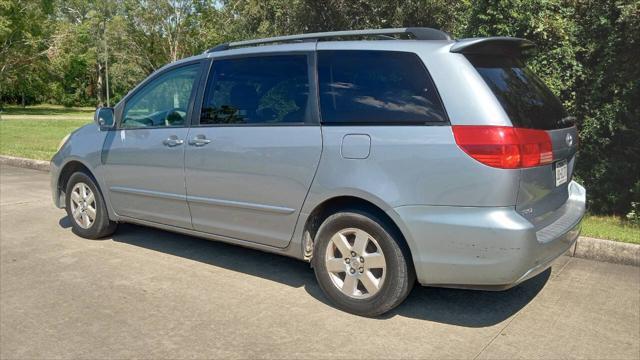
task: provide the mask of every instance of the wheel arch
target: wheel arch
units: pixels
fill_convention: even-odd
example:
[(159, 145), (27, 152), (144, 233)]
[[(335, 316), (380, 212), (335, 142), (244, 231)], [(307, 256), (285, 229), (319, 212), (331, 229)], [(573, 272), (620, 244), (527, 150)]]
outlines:
[(360, 211), (373, 216), (386, 225), (394, 238), (398, 241), (401, 248), (406, 252), (410, 265), (414, 267), (411, 247), (399, 225), (384, 209), (373, 202), (357, 196), (349, 195), (341, 195), (326, 199), (315, 206), (306, 219), (303, 232), (302, 250), (304, 258), (310, 260), (311, 256), (308, 249), (309, 245), (313, 247), (318, 229), (325, 219), (338, 212), (347, 210)]
[(110, 199), (107, 198), (103, 189), (102, 184), (88, 165), (81, 161), (76, 159), (72, 159), (65, 163), (61, 168), (59, 172), (57, 186), (57, 190), (60, 204), (64, 206), (66, 199), (66, 188), (69, 180), (72, 175), (77, 172), (83, 172), (93, 180), (100, 194), (106, 203), (107, 211), (111, 220), (115, 220), (117, 218), (110, 205)]
[(58, 176), (58, 191), (62, 194), (66, 193), (66, 188), (69, 180), (72, 175), (76, 172), (82, 172), (86, 174), (95, 181), (99, 189), (99, 185), (93, 172), (85, 164), (80, 161), (76, 160), (71, 160), (66, 163), (62, 167)]

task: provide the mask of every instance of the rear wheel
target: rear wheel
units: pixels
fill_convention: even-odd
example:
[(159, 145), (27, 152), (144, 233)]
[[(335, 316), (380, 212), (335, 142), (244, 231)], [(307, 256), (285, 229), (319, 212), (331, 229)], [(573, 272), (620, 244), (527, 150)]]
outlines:
[(326, 295), (337, 307), (352, 313), (365, 316), (375, 316), (387, 312), (401, 303), (407, 296), (415, 281), (415, 276), (409, 261), (408, 254), (394, 238), (392, 231), (388, 230), (385, 223), (366, 213), (352, 212), (341, 212), (328, 217), (319, 228), (316, 238), (313, 258), (315, 274), (321, 288)]
[(75, 172), (69, 179), (67, 184), (65, 200), (66, 210), (72, 224), (72, 228), (73, 232), (80, 236), (91, 239), (96, 239), (110, 235), (115, 231), (117, 224), (109, 219), (104, 200), (96, 184), (92, 178), (83, 172)]

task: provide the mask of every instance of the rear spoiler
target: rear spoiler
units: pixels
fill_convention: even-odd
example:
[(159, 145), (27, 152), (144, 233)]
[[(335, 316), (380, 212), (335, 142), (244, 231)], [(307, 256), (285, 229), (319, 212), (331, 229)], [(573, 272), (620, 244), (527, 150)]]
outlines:
[(520, 57), (525, 57), (530, 54), (533, 49), (535, 49), (536, 44), (526, 39), (510, 37), (486, 37), (484, 38), (476, 38), (460, 39), (450, 48), (450, 52), (454, 53), (467, 54), (496, 55), (504, 55)]

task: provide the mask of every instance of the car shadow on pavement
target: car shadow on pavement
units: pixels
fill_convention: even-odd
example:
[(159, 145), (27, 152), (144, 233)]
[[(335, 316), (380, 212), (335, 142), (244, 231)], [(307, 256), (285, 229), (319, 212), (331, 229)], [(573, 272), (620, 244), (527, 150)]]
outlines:
[(535, 277), (513, 288), (503, 291), (487, 291), (452, 289), (416, 286), (402, 305), (382, 316), (382, 318), (392, 317), (396, 315), (467, 327), (485, 327), (494, 325), (505, 320), (526, 306), (543, 288), (551, 276), (551, 268)]
[[(258, 277), (294, 287), (304, 287), (308, 294), (324, 304), (331, 306), (317, 284), (313, 271), (307, 263), (295, 259), (232, 245), (130, 224), (122, 224), (112, 237), (114, 241), (165, 253)], [(462, 290), (416, 286), (401, 306), (378, 318), (382, 320), (397, 316), (401, 316), (467, 327), (481, 327), (492, 326), (505, 320), (520, 310), (540, 292), (550, 277), (550, 269), (535, 277), (509, 290), (498, 292)], [(59, 221), (61, 226), (66, 228), (69, 222), (64, 218)]]
[(121, 224), (112, 236), (114, 241), (128, 244), (196, 261), (266, 279), (297, 288), (302, 287), (315, 282), (314, 274), (307, 263), (283, 256), (223, 243), (137, 225), (127, 224)]

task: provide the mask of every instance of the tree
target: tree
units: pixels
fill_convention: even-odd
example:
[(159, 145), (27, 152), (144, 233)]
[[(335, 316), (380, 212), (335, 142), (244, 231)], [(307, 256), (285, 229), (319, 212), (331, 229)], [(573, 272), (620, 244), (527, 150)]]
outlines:
[(208, 25), (202, 22), (203, 18), (206, 19), (210, 12), (215, 12), (212, 1), (204, 0), (179, 0), (145, 1), (125, 0), (123, 10), (123, 14), (129, 35), (129, 43), (138, 55), (132, 58), (138, 65), (149, 73), (168, 63), (202, 51), (202, 38), (201, 27)]
[(640, 70), (636, 62), (640, 57), (640, 3), (632, 0), (622, 1), (577, 3), (575, 15), (578, 28), (575, 40), (579, 47), (577, 58), (583, 67), (583, 74), (577, 79), (574, 89), (576, 96), (576, 114), (580, 122), (581, 149), (577, 172), (580, 178), (587, 184), (591, 211), (624, 215), (631, 210), (632, 203), (640, 204), (640, 110)]
[(24, 1), (0, 0), (0, 107), (5, 96), (21, 98), (21, 103), (25, 103), (25, 97), (32, 85), (38, 83), (38, 78), (34, 76), (34, 69), (38, 70), (38, 65), (45, 57), (48, 48), (50, 23), (47, 17), (52, 11), (52, 2), (46, 0), (36, 1), (32, 0)]
[(283, 0), (227, 0), (223, 9), (228, 19), (233, 19), (227, 30), (232, 38), (245, 38), (265, 36), (283, 35), (308, 32), (408, 26), (420, 26), (435, 27), (457, 34), (467, 12), (468, 5), (467, 1), (385, 0), (330, 0), (326, 1), (300, 0), (287, 1)]
[(104, 104), (106, 92), (106, 65), (108, 61), (111, 83), (110, 94), (115, 102), (151, 73), (167, 63), (198, 53), (223, 42), (261, 37), (309, 32), (391, 27), (425, 26), (443, 29), (458, 38), (481, 36), (515, 36), (529, 39), (537, 44), (538, 50), (527, 63), (560, 98), (569, 112), (577, 117), (581, 140), (576, 176), (587, 185), (591, 212), (626, 214), (634, 203), (640, 204), (640, 121), (640, 68), (635, 63), (640, 56), (640, 2), (632, 0), (592, 1), (554, 0), (453, 0), (121, 0), (0, 0), (0, 99), (20, 103), (47, 101), (69, 105)]

